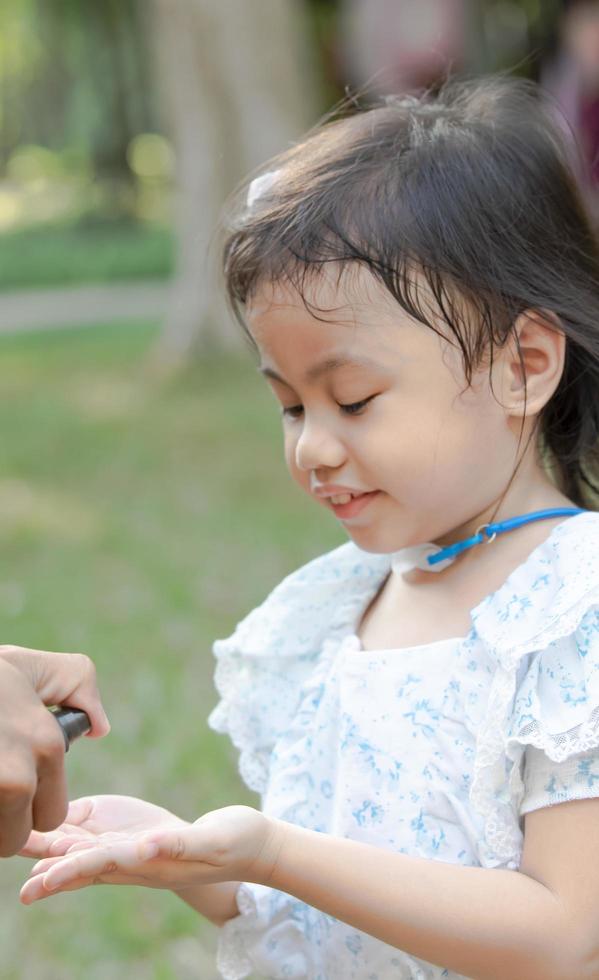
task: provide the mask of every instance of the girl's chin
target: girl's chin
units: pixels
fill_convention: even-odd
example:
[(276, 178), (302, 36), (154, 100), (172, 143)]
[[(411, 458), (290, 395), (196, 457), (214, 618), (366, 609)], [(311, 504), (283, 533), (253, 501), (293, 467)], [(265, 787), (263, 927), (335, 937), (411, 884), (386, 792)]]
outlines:
[(391, 554), (407, 546), (404, 541), (396, 543), (390, 535), (379, 528), (363, 526), (364, 527), (352, 526), (345, 526), (344, 530), (357, 547), (364, 551), (379, 554)]

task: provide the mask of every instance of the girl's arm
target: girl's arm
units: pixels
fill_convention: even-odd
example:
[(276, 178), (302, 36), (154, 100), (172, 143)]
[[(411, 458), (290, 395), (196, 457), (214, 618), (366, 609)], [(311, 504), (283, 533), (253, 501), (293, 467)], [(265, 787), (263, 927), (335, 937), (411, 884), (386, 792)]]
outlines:
[[(25, 905), (53, 894), (98, 883), (141, 884), (170, 889), (218, 925), (237, 915), (235, 893), (240, 881), (254, 882), (282, 891), (403, 951), (475, 980), (599, 980), (599, 799), (580, 799), (527, 813), (520, 871), (461, 866), (397, 853), (371, 845), (298, 827), (239, 804), (210, 812), (191, 825), (169, 814), (163, 826), (104, 840), (76, 843), (69, 834), (59, 844), (63, 854), (39, 861), (20, 893)], [(205, 900), (208, 886), (215, 886), (217, 906)]]
[[(403, 951), (476, 980), (595, 980), (599, 975), (597, 952), (589, 944), (584, 956), (580, 939), (581, 925), (591, 926), (586, 908), (586, 922), (544, 883), (520, 871), (466, 867), (385, 851), (374, 846), (285, 824), (281, 831), (277, 862), (266, 884), (289, 894)], [(589, 864), (580, 843), (586, 838), (577, 837), (567, 849), (579, 852), (572, 869), (572, 896), (577, 895), (582, 909), (591, 897), (586, 887), (590, 877), (597, 879), (596, 863)], [(593, 800), (588, 822), (595, 824), (590, 838), (597, 838), (599, 801)], [(556, 813), (537, 812), (537, 832), (542, 835), (539, 816), (555, 824)], [(581, 854), (587, 862), (586, 879), (581, 876)], [(544, 851), (537, 836), (535, 853)], [(548, 809), (555, 811), (569, 807), (569, 803)], [(595, 904), (599, 898), (599, 887), (594, 886)], [(548, 854), (547, 877), (551, 877)]]
[(239, 915), (239, 909), (236, 902), (236, 893), (241, 882), (232, 881), (198, 886), (191, 886), (179, 889), (173, 889), (174, 893), (200, 914), (209, 920), (217, 927), (222, 927), (226, 921)]

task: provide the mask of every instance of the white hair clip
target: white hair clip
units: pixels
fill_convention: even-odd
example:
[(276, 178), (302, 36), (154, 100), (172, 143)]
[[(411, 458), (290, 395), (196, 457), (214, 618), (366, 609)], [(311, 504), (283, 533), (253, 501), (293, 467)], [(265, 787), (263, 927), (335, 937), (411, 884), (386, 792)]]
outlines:
[(269, 171), (257, 177), (251, 181), (248, 190), (246, 203), (248, 207), (252, 207), (255, 202), (264, 192), (268, 190), (273, 183), (276, 176), (280, 170), (273, 171)]

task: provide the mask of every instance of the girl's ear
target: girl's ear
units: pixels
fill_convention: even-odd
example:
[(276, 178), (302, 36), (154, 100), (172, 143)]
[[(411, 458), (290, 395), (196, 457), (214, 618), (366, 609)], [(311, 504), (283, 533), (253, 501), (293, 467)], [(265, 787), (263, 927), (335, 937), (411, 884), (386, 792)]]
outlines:
[[(521, 419), (525, 413), (527, 417), (538, 415), (550, 399), (558, 386), (563, 372), (565, 360), (566, 339), (557, 317), (549, 311), (526, 310), (517, 317), (511, 335), (502, 352), (503, 369), (502, 401), (510, 416)], [(517, 336), (520, 349), (518, 353)]]

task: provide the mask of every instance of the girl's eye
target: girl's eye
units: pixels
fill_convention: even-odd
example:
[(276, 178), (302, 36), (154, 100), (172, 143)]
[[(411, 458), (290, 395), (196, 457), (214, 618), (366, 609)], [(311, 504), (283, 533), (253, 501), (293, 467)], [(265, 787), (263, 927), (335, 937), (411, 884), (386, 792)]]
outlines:
[(290, 418), (295, 419), (300, 417), (303, 411), (303, 406), (299, 405), (296, 406), (282, 407), (282, 415)]
[[(357, 402), (346, 404), (339, 404), (339, 408), (344, 414), (351, 415), (358, 415), (375, 396), (374, 395)], [(283, 407), (282, 411), (283, 415), (294, 420), (300, 418), (303, 412), (303, 405), (294, 405), (296, 406)]]
[(360, 401), (349, 404), (340, 404), (339, 407), (344, 413), (350, 415), (359, 414), (361, 411), (375, 396), (373, 395)]

